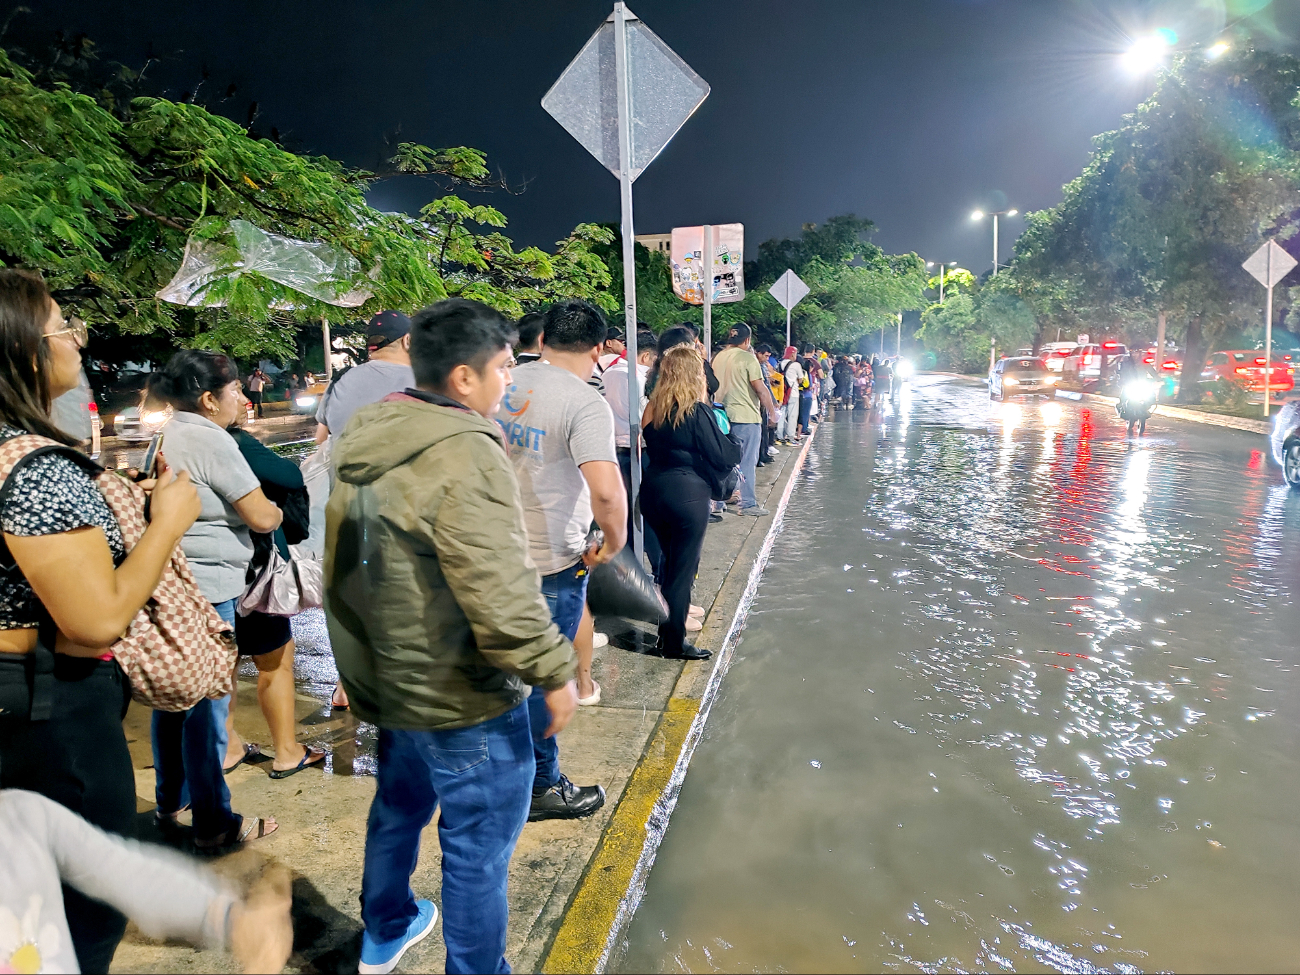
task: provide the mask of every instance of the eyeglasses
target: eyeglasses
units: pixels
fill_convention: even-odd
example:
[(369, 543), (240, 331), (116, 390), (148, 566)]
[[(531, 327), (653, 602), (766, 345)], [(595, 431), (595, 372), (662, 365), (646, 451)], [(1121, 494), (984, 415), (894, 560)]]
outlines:
[(82, 319), (74, 318), (64, 320), (64, 328), (51, 332), (44, 333), (45, 339), (65, 334), (71, 334), (78, 349), (84, 349), (88, 342), (88, 329), (86, 324)]

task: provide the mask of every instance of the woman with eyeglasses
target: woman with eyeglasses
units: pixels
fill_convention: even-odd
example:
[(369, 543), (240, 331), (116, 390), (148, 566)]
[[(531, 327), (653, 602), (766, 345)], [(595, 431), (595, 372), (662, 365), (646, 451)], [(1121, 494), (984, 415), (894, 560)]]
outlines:
[[(0, 698), (0, 787), (40, 793), (111, 833), (134, 836), (136, 807), (134, 773), (121, 723), (131, 696), (126, 676), (108, 651), (154, 592), (176, 545), (199, 513), (198, 495), (185, 472), (175, 475), (164, 465), (152, 490), (150, 526), (127, 556), (119, 525), (93, 480), (101, 468), (74, 451), (53, 450), (27, 455), (14, 467), (0, 491)], [(68, 323), (39, 276), (0, 268), (0, 444), (27, 433), (71, 445), (72, 441), (50, 422), (51, 401), (78, 385), (86, 331), (83, 322)], [(127, 922), (122, 914), (64, 886), (64, 908), (80, 970), (106, 973)]]
[[(201, 512), (180, 542), (200, 589), (223, 619), (235, 626), (237, 599), (244, 592), (246, 571), (255, 549), (249, 532), (272, 533), (281, 525), (282, 511), (265, 497), (261, 484), (226, 428), (247, 408), (235, 365), (226, 355), (200, 350), (181, 350), (148, 380), (146, 398), (172, 406), (174, 414), (163, 430), (163, 444), (171, 465), (189, 471), (201, 503)], [(204, 851), (219, 851), (268, 835), (276, 829), (275, 819), (245, 818), (232, 811), (223, 773), (227, 750), (226, 719), (230, 702), (228, 697), (204, 700), (185, 712), (154, 712), (152, 729), (158, 824), (169, 830), (187, 803), (192, 809), (195, 848)]]

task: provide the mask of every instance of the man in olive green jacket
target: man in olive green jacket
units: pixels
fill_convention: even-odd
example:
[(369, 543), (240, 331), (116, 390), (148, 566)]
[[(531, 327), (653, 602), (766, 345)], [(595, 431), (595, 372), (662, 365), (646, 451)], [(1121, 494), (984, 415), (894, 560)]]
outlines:
[(443, 929), (449, 972), (508, 972), (505, 957), (507, 865), (527, 816), (535, 767), (525, 701), (531, 684), (543, 688), (558, 733), (576, 710), (574, 649), (551, 621), (536, 568), (529, 557), (517, 481), (493, 416), (508, 384), (513, 329), (498, 313), (476, 302), (453, 298), (427, 308), (412, 319), (411, 359), (417, 387), (358, 410), (333, 447), (338, 481), (326, 510), (325, 608), (339, 673), (354, 711), (380, 728), (377, 788), (368, 826), (362, 893), (364, 935), (360, 972), (390, 972), (407, 948), (429, 934), (438, 913), (429, 900), (416, 901), (408, 886), (423, 829), (440, 804), (439, 834), (443, 860)]

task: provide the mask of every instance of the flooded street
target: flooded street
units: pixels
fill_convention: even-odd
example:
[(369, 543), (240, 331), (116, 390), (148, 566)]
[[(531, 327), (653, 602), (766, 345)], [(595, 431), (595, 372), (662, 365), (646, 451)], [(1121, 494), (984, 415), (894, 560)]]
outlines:
[(920, 376), (894, 415), (840, 413), (818, 432), (732, 666), (694, 758), (639, 908), (610, 965), (620, 971), (1293, 971), (1300, 964), (1298, 804), (1300, 800), (1296, 582), (1300, 563), (1300, 501), (1264, 457), (1264, 437), (1155, 417), (1145, 438), (1129, 440), (1111, 407), (1062, 401), (991, 404), (982, 385)]

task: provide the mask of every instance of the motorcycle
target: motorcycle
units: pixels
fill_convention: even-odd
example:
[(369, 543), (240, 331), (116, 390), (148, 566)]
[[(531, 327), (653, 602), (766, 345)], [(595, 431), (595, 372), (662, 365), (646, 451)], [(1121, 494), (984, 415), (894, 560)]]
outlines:
[(1121, 389), (1116, 408), (1117, 413), (1128, 425), (1128, 435), (1132, 435), (1135, 427), (1139, 427), (1139, 435), (1144, 435), (1146, 422), (1154, 411), (1160, 387), (1159, 381), (1152, 378), (1137, 378), (1127, 381)]

